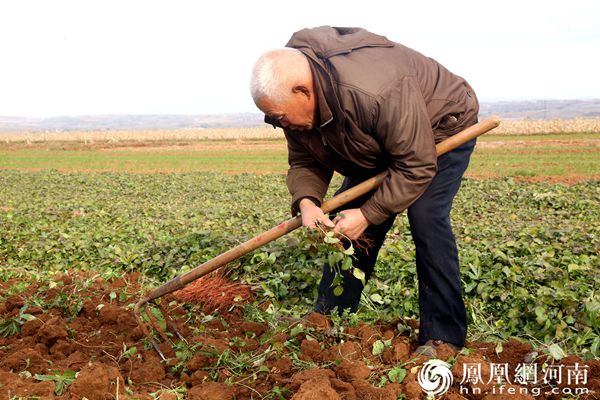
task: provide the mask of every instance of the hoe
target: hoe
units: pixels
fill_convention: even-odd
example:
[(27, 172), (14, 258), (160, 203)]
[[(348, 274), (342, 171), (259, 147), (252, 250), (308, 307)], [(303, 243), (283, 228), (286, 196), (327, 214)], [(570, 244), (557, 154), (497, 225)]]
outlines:
[[(185, 273), (180, 275), (152, 290), (135, 305), (134, 312), (142, 330), (164, 362), (168, 360), (148, 329), (147, 325), (142, 316), (142, 312), (146, 315), (147, 319), (153, 330), (157, 332), (164, 342), (171, 342), (164, 331), (160, 328), (158, 319), (147, 309), (150, 303), (158, 307), (163, 315), (166, 327), (180, 339), (185, 342), (184, 337), (179, 333), (174, 323), (155, 300), (165, 295), (181, 289), (196, 280), (254, 250), (274, 240), (279, 238), (301, 226), (301, 216), (296, 216), (223, 253)], [(500, 122), (499, 118), (494, 116), (478, 123), (452, 136), (436, 145), (436, 152), (439, 156), (497, 127)], [(324, 213), (328, 213), (358, 197), (378, 187), (389, 173), (385, 171), (343, 192), (323, 203), (321, 207)]]

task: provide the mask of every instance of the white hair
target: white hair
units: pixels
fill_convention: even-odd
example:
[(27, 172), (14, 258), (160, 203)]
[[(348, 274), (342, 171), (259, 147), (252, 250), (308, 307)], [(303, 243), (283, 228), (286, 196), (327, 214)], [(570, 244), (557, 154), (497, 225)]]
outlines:
[(294, 85), (301, 83), (305, 83), (307, 78), (311, 76), (310, 66), (306, 57), (301, 51), (291, 48), (282, 48), (269, 51), (265, 53), (258, 59), (253, 67), (250, 84), (251, 95), (255, 102), (264, 97), (274, 102), (280, 102), (284, 100), (289, 96)]

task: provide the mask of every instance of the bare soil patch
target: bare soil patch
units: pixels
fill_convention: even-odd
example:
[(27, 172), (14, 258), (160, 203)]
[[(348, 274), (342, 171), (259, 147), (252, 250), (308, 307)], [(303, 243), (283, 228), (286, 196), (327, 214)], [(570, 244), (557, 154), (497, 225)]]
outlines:
[[(180, 305), (166, 298), (171, 315), (193, 351), (186, 357), (172, 358), (169, 363), (163, 363), (145, 339), (131, 309), (140, 294), (139, 273), (130, 273), (125, 278), (108, 281), (98, 278), (85, 290), (77, 290), (78, 298), (84, 299), (80, 307), (55, 301), (62, 293), (75, 292), (75, 281), (83, 279), (81, 275), (56, 275), (58, 286), (49, 290), (34, 282), (22, 292), (8, 297), (0, 306), (0, 317), (5, 320), (24, 313), (37, 317), (24, 323), (19, 333), (0, 339), (0, 400), (23, 396), (31, 397), (87, 399), (174, 398), (173, 388), (186, 389), (188, 399), (259, 399), (263, 397), (293, 399), (397, 399), (402, 392), (408, 399), (425, 399), (416, 378), (425, 357), (415, 358), (411, 355), (417, 344), (398, 332), (397, 323), (374, 323), (345, 328), (343, 334), (332, 334), (329, 320), (317, 316), (306, 322), (307, 328), (293, 337), (287, 328), (279, 331), (261, 322), (244, 320), (241, 306), (202, 324), (202, 330), (194, 330), (199, 324), (197, 320), (186, 320)], [(459, 392), (459, 382), (464, 376), (464, 365), (479, 363), (489, 372), (490, 363), (506, 363), (509, 367), (509, 378), (514, 382), (514, 366), (528, 361), (532, 347), (512, 338), (499, 353), (494, 343), (467, 343), (470, 352), (457, 354), (449, 348), (440, 350), (440, 357), (446, 359), (457, 358), (452, 371), (456, 380), (445, 399), (482, 399), (505, 398), (494, 393), (492, 384), (465, 384), (467, 388), (481, 387), (481, 394), (472, 395)], [(534, 362), (587, 368), (587, 387), (591, 392), (580, 399), (593, 399), (600, 394), (600, 361), (585, 361), (573, 355), (557, 363), (541, 355)], [(242, 353), (257, 355), (254, 374), (245, 376), (223, 360)], [(56, 372), (74, 371), (78, 373), (74, 381), (66, 384), (59, 396), (57, 381), (38, 379)], [(403, 365), (408, 373), (401, 383), (382, 383), (381, 378), (399, 365)], [(552, 385), (539, 385), (542, 394), (535, 398), (558, 399), (562, 396), (551, 393)], [(389, 344), (381, 354), (373, 355), (375, 341), (385, 341)], [(56, 306), (45, 309), (35, 305), (34, 297)], [(0, 283), (4, 291), (17, 281)], [(554, 387), (564, 388), (564, 382)], [(114, 293), (124, 293), (126, 298)]]
[[(573, 174), (566, 175), (547, 175), (525, 176), (515, 176), (512, 178), (519, 182), (540, 183), (561, 184), (570, 185), (574, 185), (581, 182), (593, 180), (600, 180), (600, 176), (581, 175)], [(497, 179), (499, 176), (495, 174), (490, 174), (472, 173), (466, 172), (466, 177), (473, 179)]]

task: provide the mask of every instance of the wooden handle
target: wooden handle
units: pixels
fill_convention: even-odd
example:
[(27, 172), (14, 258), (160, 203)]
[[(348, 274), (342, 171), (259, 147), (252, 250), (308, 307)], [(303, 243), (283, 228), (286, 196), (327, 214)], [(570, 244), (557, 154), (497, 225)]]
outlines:
[[(181, 289), (191, 282), (280, 237), (296, 229), (301, 226), (301, 217), (300, 215), (283, 222), (273, 228), (227, 251), (183, 274), (176, 277), (150, 292), (146, 298), (142, 299), (139, 303), (150, 301), (171, 292)], [(494, 116), (476, 124), (452, 136), (436, 145), (436, 152), (439, 156), (485, 133), (498, 126), (500, 122), (499, 118)], [(326, 213), (338, 208), (378, 187), (387, 176), (389, 171), (385, 171), (341, 193), (322, 204), (321, 208)]]
[(444, 140), (436, 145), (436, 152), (438, 156), (444, 154), (493, 129), (499, 126), (500, 120), (498, 116), (492, 116), (476, 124), (471, 126), (460, 132)]

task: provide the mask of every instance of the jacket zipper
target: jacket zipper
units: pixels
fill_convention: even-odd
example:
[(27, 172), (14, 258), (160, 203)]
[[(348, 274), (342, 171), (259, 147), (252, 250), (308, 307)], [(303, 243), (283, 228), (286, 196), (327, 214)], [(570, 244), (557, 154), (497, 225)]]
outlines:
[(320, 134), (322, 142), (325, 147), (328, 147), (328, 144), (325, 139), (323, 135), (322, 134), (321, 132)]
[(332, 121), (333, 119), (333, 117), (332, 116), (329, 120), (320, 125), (318, 129), (322, 142), (325, 147), (327, 147), (329, 146), (325, 138), (322, 133), (322, 128)]
[[(318, 130), (322, 142), (325, 148), (329, 148), (330, 149), (344, 160), (348, 160), (348, 157), (347, 157), (340, 152), (333, 146), (329, 145), (324, 136), (322, 133), (322, 129), (320, 129), (330, 123), (333, 119), (333, 117), (327, 121), (319, 126), (317, 130)], [(353, 162), (351, 159), (348, 161)]]

